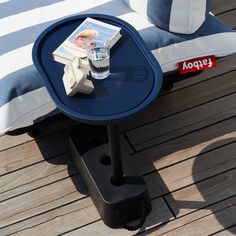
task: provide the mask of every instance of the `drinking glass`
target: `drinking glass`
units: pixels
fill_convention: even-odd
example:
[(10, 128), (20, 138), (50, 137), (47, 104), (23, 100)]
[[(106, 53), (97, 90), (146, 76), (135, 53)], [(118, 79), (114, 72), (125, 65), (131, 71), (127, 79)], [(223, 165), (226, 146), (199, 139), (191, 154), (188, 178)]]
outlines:
[(99, 80), (104, 79), (108, 77), (110, 73), (110, 52), (109, 41), (105, 40), (106, 41), (97, 40), (93, 40), (95, 41), (91, 41), (87, 42), (87, 55), (89, 63), (91, 73), (92, 77)]

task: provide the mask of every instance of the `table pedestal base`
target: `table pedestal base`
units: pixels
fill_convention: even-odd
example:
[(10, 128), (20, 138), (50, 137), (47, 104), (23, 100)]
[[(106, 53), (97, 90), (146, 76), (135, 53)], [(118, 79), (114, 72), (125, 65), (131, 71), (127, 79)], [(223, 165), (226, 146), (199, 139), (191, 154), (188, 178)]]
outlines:
[(151, 210), (151, 206), (146, 186), (142, 177), (138, 174), (130, 157), (124, 150), (121, 150), (122, 160), (123, 160), (124, 182), (119, 185), (112, 182), (112, 168), (108, 142), (107, 141), (107, 132), (106, 127), (97, 127), (85, 126), (84, 131), (80, 126), (78, 130), (73, 130), (70, 139), (70, 147), (73, 160), (81, 176), (86, 184), (92, 199), (102, 219), (107, 226), (115, 228), (132, 221), (147, 215)]

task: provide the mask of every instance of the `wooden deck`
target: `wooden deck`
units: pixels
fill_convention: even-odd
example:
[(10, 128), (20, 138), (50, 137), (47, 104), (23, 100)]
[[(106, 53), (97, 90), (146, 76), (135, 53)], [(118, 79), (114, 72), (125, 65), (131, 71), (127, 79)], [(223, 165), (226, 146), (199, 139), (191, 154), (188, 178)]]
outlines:
[[(152, 201), (153, 209), (144, 226), (138, 233), (142, 235), (207, 235), (211, 234), (222, 235), (236, 235), (236, 64), (236, 54), (224, 59), (218, 63), (217, 69), (206, 71), (192, 78), (176, 83), (171, 91), (162, 93), (150, 107), (136, 117), (120, 124), (122, 143), (137, 163), (148, 187)], [(68, 136), (75, 123), (63, 117), (52, 124), (48, 124), (40, 128), (39, 133), (33, 138), (26, 134), (15, 136), (4, 135), (0, 137), (0, 235), (60, 235), (119, 235), (123, 236), (136, 234), (122, 229), (113, 230), (105, 226), (101, 220), (93, 204), (81, 179), (70, 160), (70, 154), (68, 148)], [(231, 27), (236, 28), (236, 0), (214, 0), (214, 13)]]

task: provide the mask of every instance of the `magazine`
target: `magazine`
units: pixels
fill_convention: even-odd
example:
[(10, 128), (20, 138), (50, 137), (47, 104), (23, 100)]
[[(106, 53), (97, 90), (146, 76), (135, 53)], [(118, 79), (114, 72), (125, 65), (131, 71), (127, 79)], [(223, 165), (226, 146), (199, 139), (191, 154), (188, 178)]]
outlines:
[(109, 40), (110, 46), (111, 48), (121, 37), (120, 32), (121, 28), (102, 22), (91, 18), (86, 18), (84, 22), (61, 44), (53, 53), (54, 60), (63, 64), (67, 64), (69, 62), (73, 61), (76, 56), (81, 58), (86, 57), (85, 44), (84, 46), (85, 39)]

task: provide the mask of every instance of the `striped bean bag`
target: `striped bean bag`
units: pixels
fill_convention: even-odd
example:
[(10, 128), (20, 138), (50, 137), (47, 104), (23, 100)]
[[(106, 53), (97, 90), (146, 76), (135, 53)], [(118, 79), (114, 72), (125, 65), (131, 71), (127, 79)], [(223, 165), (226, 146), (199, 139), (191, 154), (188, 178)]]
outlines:
[[(116, 16), (128, 22), (136, 28), (159, 62), (164, 73), (177, 70), (177, 63), (184, 60), (207, 55), (214, 55), (219, 57), (228, 55), (236, 51), (236, 33), (226, 26), (215, 17), (209, 14), (205, 22), (194, 34), (181, 34), (173, 33), (157, 27), (145, 16), (135, 11), (123, 0), (47, 0), (21, 1), (21, 4), (17, 4), (16, 1), (4, 0), (0, 0), (0, 108), (0, 133), (3, 133), (34, 124), (49, 115), (52, 115), (58, 112), (48, 93), (39, 78), (38, 74), (33, 65), (31, 56), (33, 43), (41, 32), (54, 22), (69, 16), (82, 13), (101, 13)], [(133, 1), (140, 3), (140, 0)]]
[(211, 0), (124, 0), (130, 8), (146, 17), (153, 24), (162, 29), (177, 33), (190, 34), (196, 32), (205, 21), (209, 14), (211, 2)]

